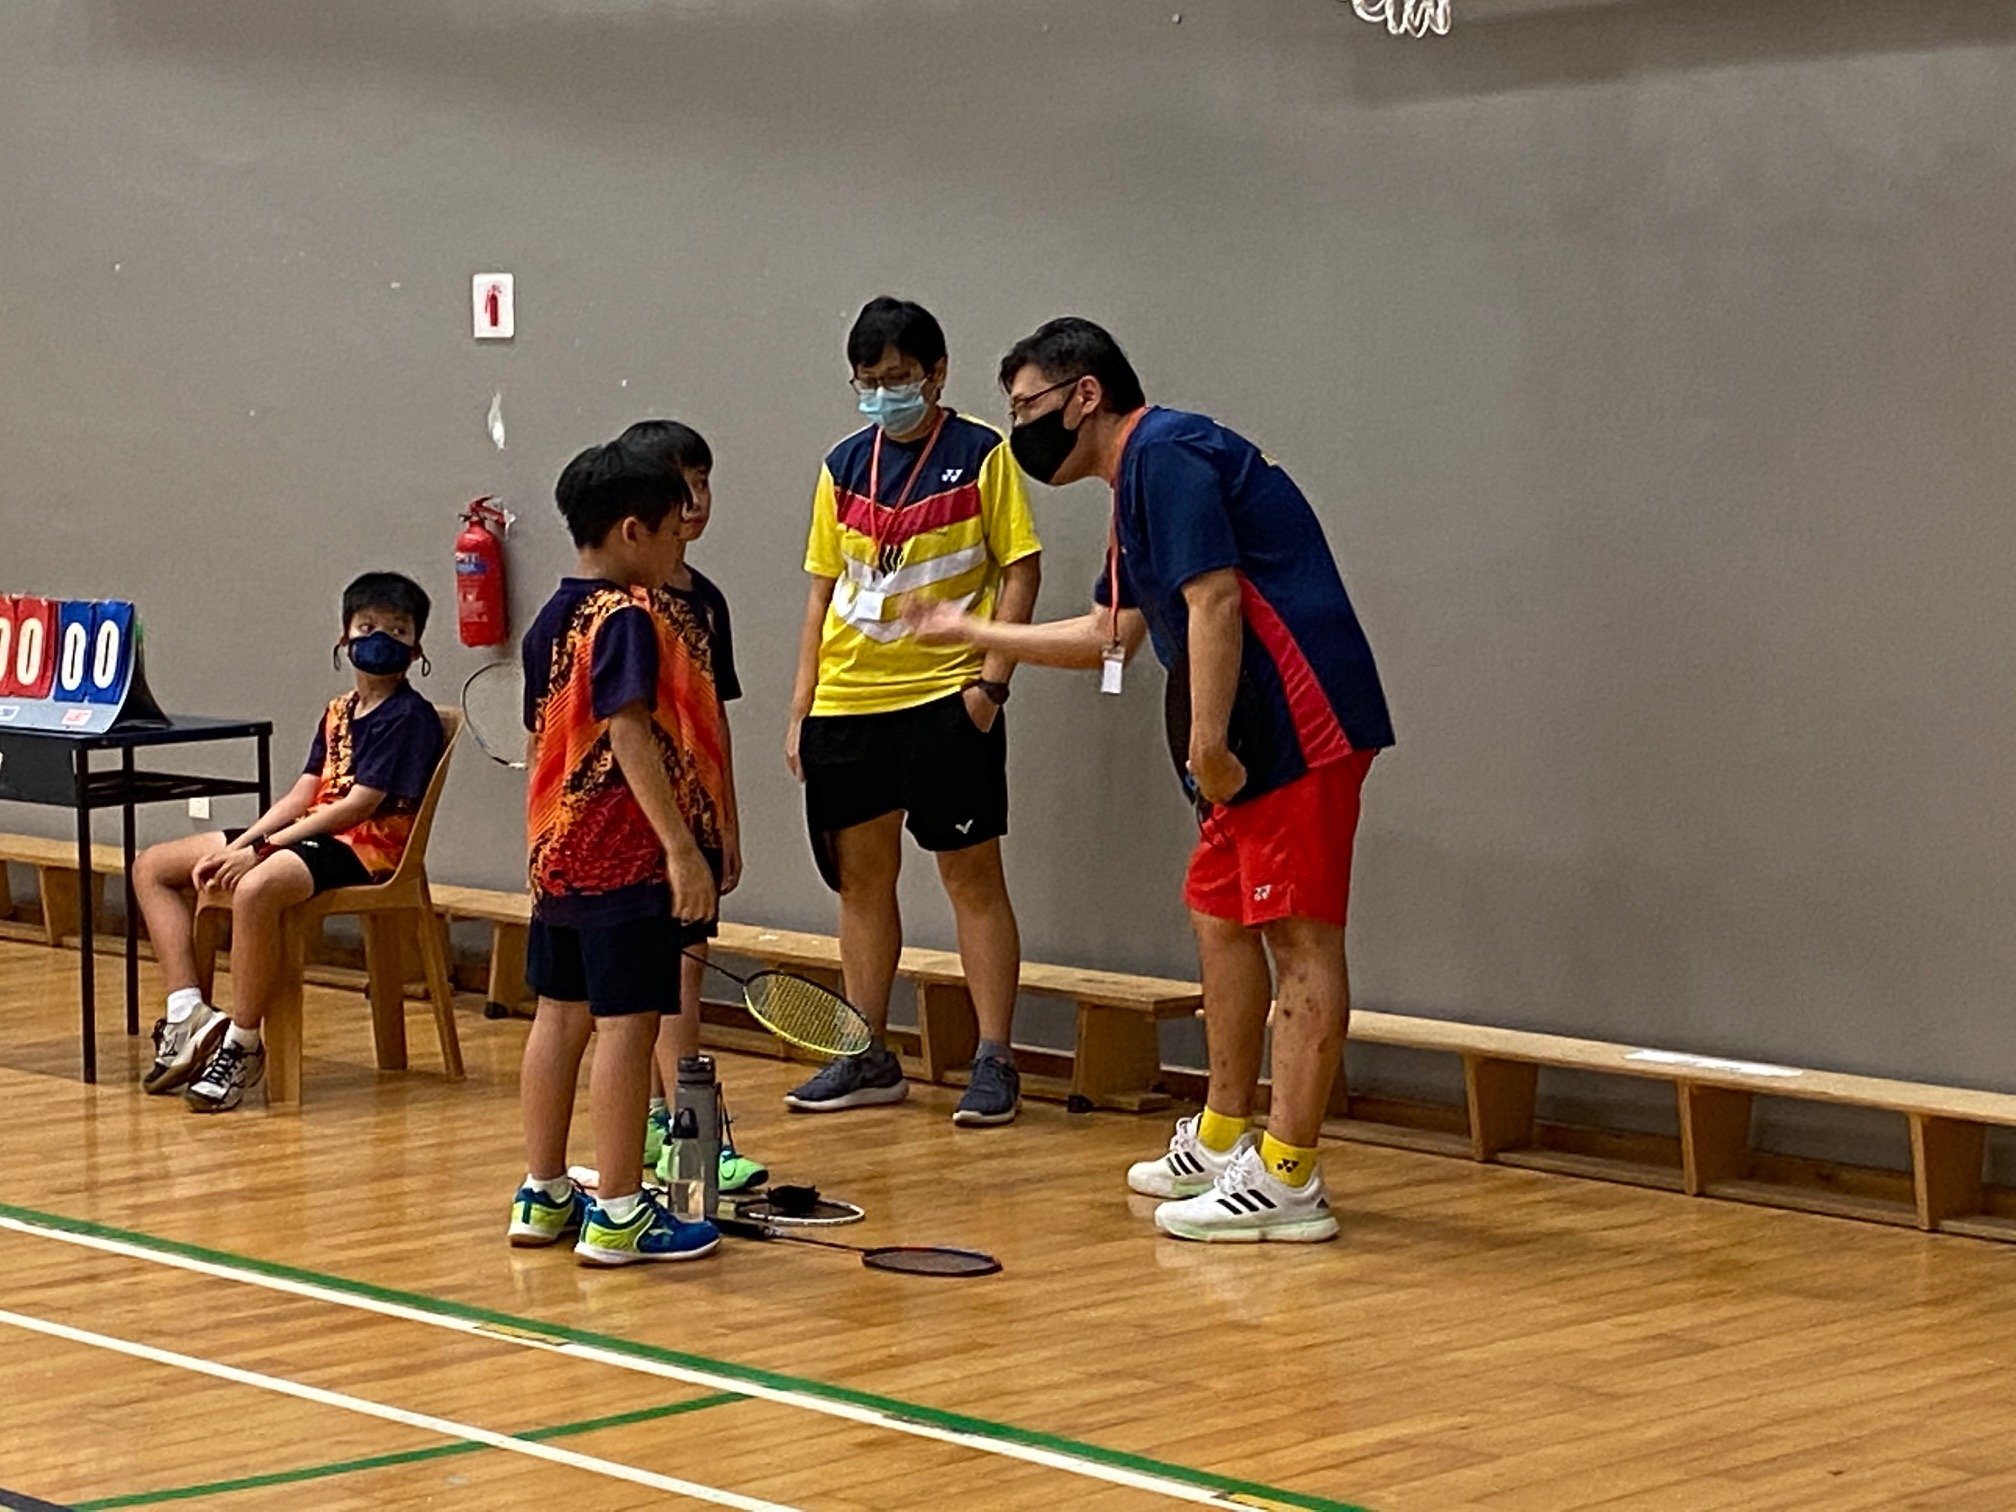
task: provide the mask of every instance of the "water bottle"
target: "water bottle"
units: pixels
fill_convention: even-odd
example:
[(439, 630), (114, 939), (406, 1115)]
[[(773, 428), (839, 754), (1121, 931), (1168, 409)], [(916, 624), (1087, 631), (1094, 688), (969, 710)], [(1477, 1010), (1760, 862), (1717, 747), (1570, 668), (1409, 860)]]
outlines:
[(681, 1107), (673, 1115), (667, 1144), (669, 1155), (668, 1205), (674, 1217), (685, 1223), (697, 1222), (709, 1215), (706, 1171), (704, 1165), (697, 1119), (693, 1109)]
[(719, 1166), (721, 1147), (721, 1093), (712, 1057), (697, 1055), (680, 1059), (674, 1105), (674, 1129), (676, 1134), (680, 1119), (690, 1114), (694, 1133), (695, 1179), (700, 1182), (699, 1200), (703, 1203), (698, 1216), (713, 1219), (719, 1196)]

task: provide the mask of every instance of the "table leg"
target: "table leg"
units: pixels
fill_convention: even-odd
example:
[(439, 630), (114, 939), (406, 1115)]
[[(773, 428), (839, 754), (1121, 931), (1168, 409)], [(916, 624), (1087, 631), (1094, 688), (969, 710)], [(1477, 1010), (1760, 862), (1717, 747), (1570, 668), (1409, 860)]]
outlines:
[(84, 1082), (97, 1082), (97, 1051), (95, 1033), (95, 951), (92, 870), (92, 833), (88, 789), (90, 772), (88, 750), (79, 747), (74, 756), (74, 789), (78, 851), (77, 883), (79, 894), (81, 1037)]
[[(133, 869), (136, 849), (135, 806), (129, 795), (123, 804), (122, 813), (126, 1031), (130, 1038), (140, 1033), (138, 946), (138, 914), (133, 892)], [(122, 774), (129, 794), (134, 770), (134, 750), (129, 746), (122, 748)]]
[(262, 816), (272, 804), (270, 734), (262, 734), (257, 737), (257, 778), (259, 789), (260, 812)]

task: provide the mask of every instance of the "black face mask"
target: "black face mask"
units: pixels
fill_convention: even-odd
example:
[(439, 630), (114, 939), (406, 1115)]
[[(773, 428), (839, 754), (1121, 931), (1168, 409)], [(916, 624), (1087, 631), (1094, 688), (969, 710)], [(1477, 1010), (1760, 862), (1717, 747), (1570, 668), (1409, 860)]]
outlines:
[(1051, 484), (1079, 441), (1079, 430), (1067, 428), (1064, 422), (1064, 406), (1011, 428), (1009, 440), (1011, 452), (1018, 464), (1037, 482)]

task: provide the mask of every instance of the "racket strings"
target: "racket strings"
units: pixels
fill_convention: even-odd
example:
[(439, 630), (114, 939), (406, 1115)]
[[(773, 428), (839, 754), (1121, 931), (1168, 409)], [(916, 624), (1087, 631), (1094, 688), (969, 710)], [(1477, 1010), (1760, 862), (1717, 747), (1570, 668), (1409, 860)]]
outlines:
[(745, 984), (745, 997), (750, 1013), (778, 1036), (802, 1046), (840, 1056), (859, 1054), (872, 1044), (870, 1028), (858, 1012), (840, 996), (803, 978), (768, 972), (758, 974)]

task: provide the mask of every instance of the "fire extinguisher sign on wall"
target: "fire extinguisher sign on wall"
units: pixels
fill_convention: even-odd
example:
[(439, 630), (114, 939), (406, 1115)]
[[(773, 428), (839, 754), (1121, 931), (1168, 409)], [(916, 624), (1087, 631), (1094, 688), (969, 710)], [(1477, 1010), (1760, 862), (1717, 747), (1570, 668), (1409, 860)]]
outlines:
[(475, 498), (461, 514), (465, 527), (455, 543), (455, 565), (458, 626), (461, 643), (470, 648), (502, 645), (508, 637), (507, 604), (503, 540), (511, 518), (493, 497)]

